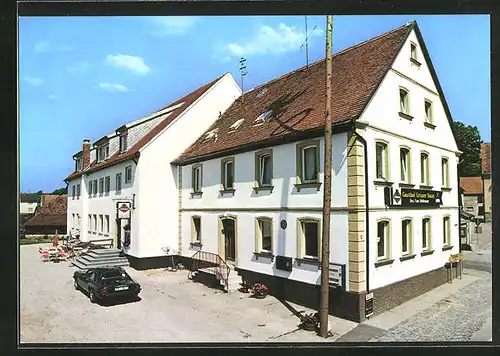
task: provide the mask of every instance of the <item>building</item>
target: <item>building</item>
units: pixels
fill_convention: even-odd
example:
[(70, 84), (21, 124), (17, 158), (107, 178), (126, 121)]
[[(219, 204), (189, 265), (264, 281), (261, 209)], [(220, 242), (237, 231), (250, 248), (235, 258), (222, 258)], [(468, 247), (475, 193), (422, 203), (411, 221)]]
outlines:
[[(459, 153), (452, 130), (452, 118), (418, 26), (413, 22), (333, 55), (332, 97), (333, 143), (330, 242), (330, 313), (359, 322), (372, 313), (380, 313), (446, 282), (445, 263), (451, 255), (459, 252), (459, 219), (457, 166)], [(325, 61), (321, 60), (253, 89), (234, 102), (206, 132), (173, 162), (181, 167), (179, 208), (181, 255), (187, 260), (200, 250), (219, 255), (248, 282), (265, 282), (273, 295), (317, 309), (319, 300), (324, 158), (325, 78)]]
[(195, 141), (242, 92), (229, 73), (199, 88), (151, 115), (121, 126), (111, 133), (102, 137), (91, 144), (89, 140), (85, 140), (81, 151), (74, 155), (75, 169), (65, 180), (68, 185), (68, 226), (72, 235), (78, 235), (82, 241), (113, 239), (115, 247), (123, 249), (133, 267), (144, 268), (166, 263), (164, 248), (177, 249), (179, 232), (178, 212), (177, 167), (170, 163)]
[(60, 196), (56, 194), (42, 194), (40, 198), (40, 206), (42, 207), (46, 205), (53, 200), (58, 198)]
[(463, 190), (463, 205), (464, 211), (471, 215), (475, 218), (484, 219), (484, 201), (483, 190), (484, 192), (483, 179), (480, 177), (460, 177), (460, 186)]
[(35, 194), (25, 193), (21, 193), (20, 196), (20, 213), (21, 215), (26, 214), (34, 214), (36, 209), (38, 205), (38, 196)]
[(35, 215), (24, 224), (25, 228), (25, 236), (28, 237), (49, 235), (53, 235), (57, 232), (62, 235), (67, 233), (67, 195), (61, 195), (47, 203), (38, 209)]
[(492, 198), (491, 183), (492, 185), (491, 170), (491, 143), (481, 143), (481, 157), (482, 175), (481, 175), (483, 182), (484, 209), (485, 219), (490, 222), (492, 215), (491, 202)]

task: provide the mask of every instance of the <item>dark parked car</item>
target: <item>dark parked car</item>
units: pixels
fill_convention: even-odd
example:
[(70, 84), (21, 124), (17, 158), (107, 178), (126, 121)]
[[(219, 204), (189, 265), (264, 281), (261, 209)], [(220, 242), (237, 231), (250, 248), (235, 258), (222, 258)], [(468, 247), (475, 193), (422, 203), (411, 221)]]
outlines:
[(81, 271), (75, 271), (73, 276), (75, 289), (80, 289), (87, 292), (92, 303), (93, 303), (107, 299), (113, 299), (121, 297), (137, 297), (141, 290), (141, 286), (129, 276), (123, 268), (119, 267), (103, 267), (101, 268), (92, 268)]

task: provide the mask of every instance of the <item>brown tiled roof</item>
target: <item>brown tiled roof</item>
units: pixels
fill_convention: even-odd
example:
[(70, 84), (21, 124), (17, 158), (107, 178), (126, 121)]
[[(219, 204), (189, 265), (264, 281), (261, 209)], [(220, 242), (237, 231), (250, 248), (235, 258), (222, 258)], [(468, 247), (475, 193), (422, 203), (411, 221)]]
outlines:
[[(294, 71), (245, 93), (243, 99), (238, 99), (206, 132), (217, 129), (217, 138), (206, 139), (205, 133), (174, 162), (181, 164), (208, 158), (221, 153), (253, 146), (258, 143), (276, 143), (286, 136), (300, 135), (324, 127), (326, 86), (325, 59)], [(415, 23), (411, 23), (344, 50), (332, 56), (332, 104), (331, 113), (333, 125), (340, 125), (356, 119), (362, 112), (395, 59)], [(254, 126), (254, 121), (262, 113), (273, 109), (273, 116), (262, 125)], [(243, 123), (233, 132), (228, 132), (230, 127), (239, 119), (244, 119)], [(264, 88), (268, 88), (265, 93), (261, 93)]]
[(55, 199), (60, 196), (53, 194), (43, 194), (41, 198), (41, 203), (43, 203), (43, 205), (46, 205), (50, 203), (50, 201), (54, 200)]
[(36, 194), (32, 193), (21, 193), (20, 196), (20, 202), (27, 203), (34, 203), (38, 202), (38, 197)]
[(491, 144), (489, 143), (481, 143), (481, 153), (482, 169), (482, 173), (485, 174), (490, 174), (491, 172)]
[(67, 195), (62, 195), (52, 200), (47, 204), (40, 208), (36, 214), (24, 224), (30, 226), (65, 226), (67, 223)]
[(464, 190), (463, 194), (466, 195), (476, 195), (483, 194), (483, 182), (481, 177), (461, 177), (460, 180), (460, 187)]
[(156, 112), (160, 111), (168, 107), (177, 105), (183, 103), (180, 107), (176, 109), (168, 116), (158, 124), (133, 146), (126, 152), (121, 154), (117, 152), (106, 160), (97, 164), (96, 160), (92, 161), (88, 167), (82, 171), (72, 173), (64, 180), (67, 181), (78, 177), (85, 173), (89, 173), (118, 163), (139, 156), (139, 150), (158, 134), (181, 114), (192, 104), (197, 100), (225, 75), (223, 75), (188, 94)]

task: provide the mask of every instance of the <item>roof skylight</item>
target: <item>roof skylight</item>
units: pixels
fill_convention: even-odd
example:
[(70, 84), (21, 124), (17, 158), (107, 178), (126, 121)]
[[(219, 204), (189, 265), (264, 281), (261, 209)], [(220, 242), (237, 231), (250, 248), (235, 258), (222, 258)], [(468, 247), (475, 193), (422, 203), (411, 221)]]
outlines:
[(237, 128), (243, 123), (244, 119), (240, 119), (238, 120), (230, 126), (230, 127), (228, 132), (232, 132), (236, 131)]
[(267, 86), (266, 88), (265, 86), (257, 95), (256, 97), (260, 97), (264, 95), (268, 90)]
[(218, 128), (217, 128), (215, 129), (214, 129), (208, 132), (207, 133), (205, 136), (205, 140), (209, 140), (210, 139), (215, 138), (216, 141), (217, 137), (217, 134)]
[(255, 125), (264, 123), (269, 117), (272, 113), (272, 111), (270, 110), (261, 114), (254, 122)]

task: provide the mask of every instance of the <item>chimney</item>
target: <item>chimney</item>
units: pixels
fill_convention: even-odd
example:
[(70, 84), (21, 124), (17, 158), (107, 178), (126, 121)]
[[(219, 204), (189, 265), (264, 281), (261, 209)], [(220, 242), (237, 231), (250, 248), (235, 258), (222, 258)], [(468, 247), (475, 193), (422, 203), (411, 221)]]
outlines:
[(86, 139), (83, 141), (82, 156), (82, 169), (85, 169), (90, 163), (90, 140)]

